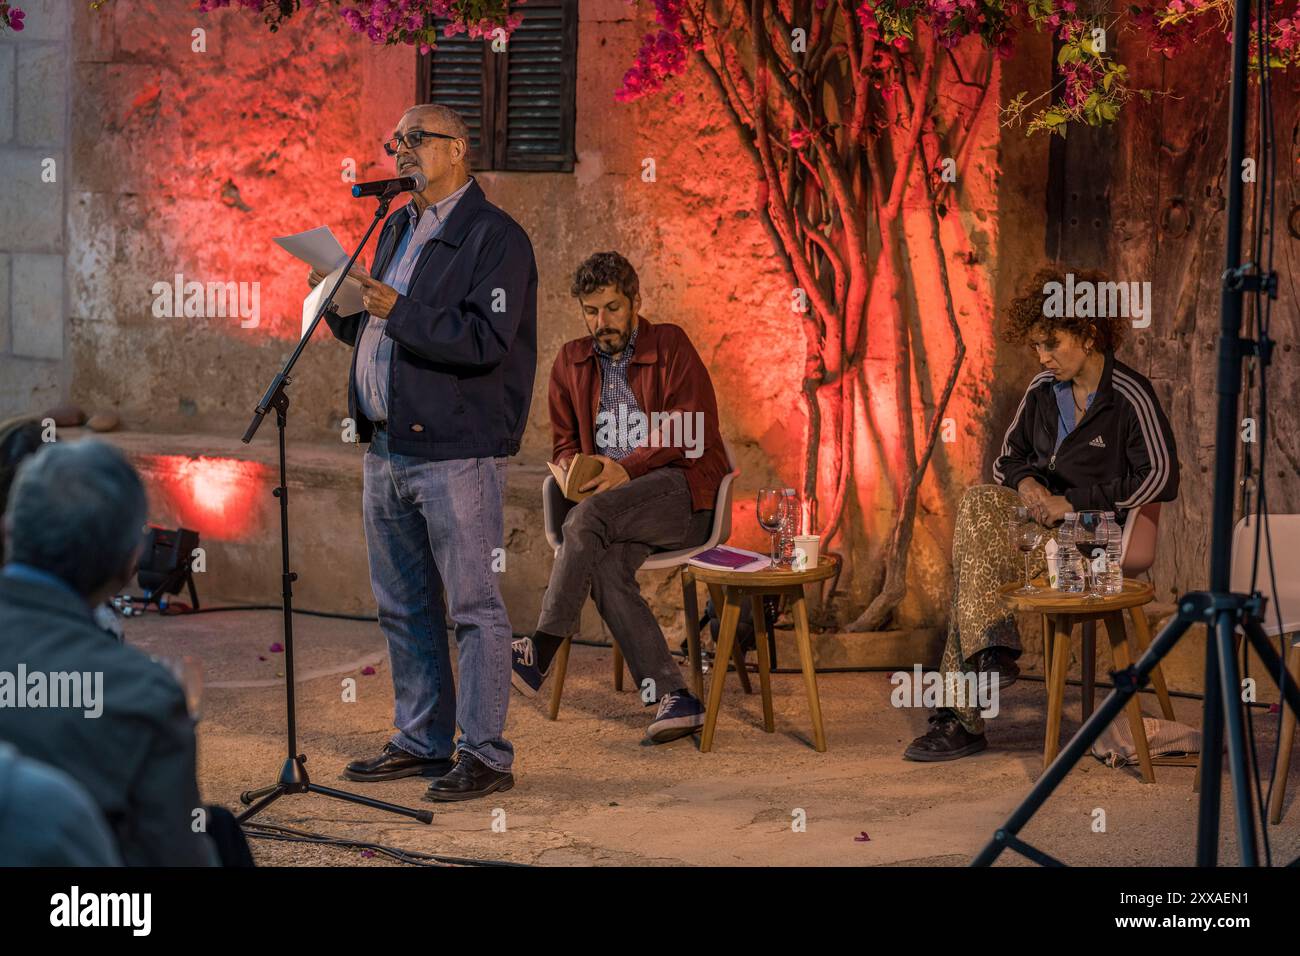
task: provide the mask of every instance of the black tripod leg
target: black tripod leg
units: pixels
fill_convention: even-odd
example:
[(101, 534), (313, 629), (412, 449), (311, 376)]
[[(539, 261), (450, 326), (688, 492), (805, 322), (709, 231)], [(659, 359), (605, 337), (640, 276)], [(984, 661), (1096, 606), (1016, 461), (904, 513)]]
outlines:
[(307, 792), (312, 792), (368, 807), (398, 814), (409, 817), (425, 824), (431, 824), (433, 819), (433, 812), (429, 810), (418, 810), (384, 802), (347, 792), (309, 783), (306, 787)]
[(1251, 776), (1247, 762), (1248, 752), (1244, 729), (1239, 672), (1237, 668), (1235, 635), (1237, 623), (1235, 612), (1224, 607), (1217, 612), (1215, 630), (1219, 662), (1222, 705), (1229, 763), (1242, 866), (1258, 866)]
[(287, 791), (282, 786), (277, 784), (270, 788), (271, 792), (235, 817), (237, 823), (242, 823), (270, 805)]
[(1207, 625), (1203, 698), (1201, 759), (1198, 773), (1200, 792), (1198, 814), (1197, 867), (1216, 867), (1218, 858), (1218, 829), (1220, 813), (1223, 737), (1223, 715), (1218, 654), (1213, 626)]
[(259, 800), (264, 796), (279, 788), (282, 785), (278, 783), (261, 788), (241, 793), (240, 800), (245, 806), (249, 805)]
[(1069, 771), (1088, 750), (1101, 734), (1122, 711), (1128, 702), (1147, 682), (1149, 674), (1190, 626), (1191, 620), (1179, 617), (1169, 622), (1154, 639), (1147, 651), (1133, 668), (1132, 685), (1116, 687), (1062, 750), (1036, 783), (1029, 794), (974, 860), (971, 866), (990, 866), (1006, 847), (1019, 844), (1016, 836), (1064, 779)]
[(1296, 715), (1300, 718), (1300, 689), (1283, 664), (1271, 642), (1256, 620), (1250, 619), (1241, 625), (1250, 643), (1260, 658), (1266, 673), (1279, 682), (1279, 690), (1285, 706), (1289, 706)]

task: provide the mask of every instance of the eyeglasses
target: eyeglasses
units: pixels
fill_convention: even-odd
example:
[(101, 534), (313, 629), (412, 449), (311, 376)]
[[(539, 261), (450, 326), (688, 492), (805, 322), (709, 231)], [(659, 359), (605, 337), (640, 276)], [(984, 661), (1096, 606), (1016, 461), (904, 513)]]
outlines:
[(383, 144), (385, 152), (390, 156), (395, 156), (400, 146), (404, 146), (408, 149), (414, 150), (420, 147), (426, 139), (432, 138), (453, 140), (461, 138), (453, 135), (421, 130), (411, 130), (403, 136), (396, 136)]

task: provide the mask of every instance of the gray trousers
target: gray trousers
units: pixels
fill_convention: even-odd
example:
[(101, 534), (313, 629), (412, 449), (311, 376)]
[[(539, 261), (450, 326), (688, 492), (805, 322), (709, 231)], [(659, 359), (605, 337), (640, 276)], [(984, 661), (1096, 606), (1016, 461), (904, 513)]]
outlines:
[(655, 551), (684, 549), (707, 541), (713, 524), (713, 510), (693, 511), (684, 469), (663, 466), (613, 489), (590, 496), (570, 508), (563, 521), (561, 540), (536, 629), (558, 637), (569, 637), (578, 630), (581, 610), (589, 593), (624, 656), (639, 689), (647, 678), (653, 681), (653, 698), (686, 688), (679, 667), (670, 653), (656, 617), (642, 596), (636, 580), (637, 569)]

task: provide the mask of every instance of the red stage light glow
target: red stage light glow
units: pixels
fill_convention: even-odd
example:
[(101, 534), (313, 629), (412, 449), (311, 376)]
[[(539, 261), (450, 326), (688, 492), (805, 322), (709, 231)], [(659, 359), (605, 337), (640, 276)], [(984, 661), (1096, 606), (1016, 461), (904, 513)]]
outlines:
[(260, 508), (255, 504), (265, 492), (270, 478), (269, 470), (264, 465), (235, 459), (177, 456), (152, 456), (149, 464), (158, 474), (157, 490), (162, 500), (155, 503), (167, 513), (170, 523), (197, 530), (202, 537), (220, 540), (237, 540), (247, 537), (260, 526)]

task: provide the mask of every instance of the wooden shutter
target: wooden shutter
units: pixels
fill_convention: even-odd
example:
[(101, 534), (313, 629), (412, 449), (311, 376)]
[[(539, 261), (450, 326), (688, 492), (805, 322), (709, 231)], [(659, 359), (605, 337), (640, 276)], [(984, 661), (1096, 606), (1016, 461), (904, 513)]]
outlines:
[(532, 0), (519, 8), (525, 17), (512, 36), (503, 60), (501, 82), (497, 92), (497, 108), (504, 116), (504, 124), (498, 121), (497, 160), (498, 168), (522, 170), (543, 169), (572, 171), (574, 159), (573, 140), (576, 58), (576, 6), (575, 0)]
[(418, 72), (420, 76), (419, 101), (448, 106), (460, 114), (471, 131), (470, 158), (472, 168), (491, 168), (492, 145), (490, 137), (491, 127), (491, 99), (485, 81), (484, 59), (486, 47), (481, 39), (471, 39), (464, 32), (448, 39), (441, 34), (446, 21), (436, 20), (439, 36), (436, 49), (430, 54), (420, 56)]
[[(574, 126), (576, 82), (577, 0), (531, 0), (517, 8), (524, 16), (503, 53), (492, 53), (489, 39), (470, 40), (464, 33), (450, 39), (440, 37), (432, 54), (419, 56), (419, 101), (447, 105), (461, 113), (471, 130), (471, 161), (475, 169), (572, 171), (574, 162)], [(446, 21), (436, 20), (440, 32)]]

